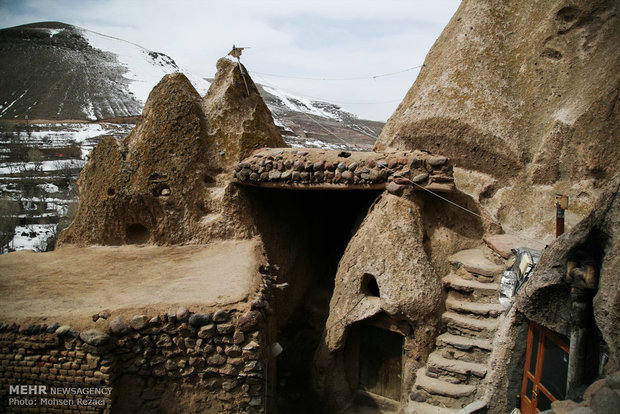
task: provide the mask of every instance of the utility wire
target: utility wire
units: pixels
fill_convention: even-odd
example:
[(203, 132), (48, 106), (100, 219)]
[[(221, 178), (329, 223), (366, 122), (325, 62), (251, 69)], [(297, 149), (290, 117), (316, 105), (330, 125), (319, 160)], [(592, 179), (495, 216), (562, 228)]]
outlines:
[(411, 182), (411, 183), (423, 190), (428, 192), (437, 197), (457, 207), (478, 217), (484, 220), (483, 216), (472, 211), (436, 193), (412, 181)]
[[(329, 130), (324, 126), (315, 120), (311, 117), (305, 112), (300, 112), (305, 116), (311, 121), (320, 127), (324, 130), (329, 134), (333, 136), (339, 140), (344, 143), (345, 146), (349, 146), (349, 143), (343, 139), (339, 137), (333, 132)], [(358, 147), (356, 144), (355, 144), (353, 144), (354, 147), (357, 151)]]
[(394, 72), (387, 73), (383, 74), (359, 77), (351, 77), (347, 78), (343, 77), (335, 78), (324, 77), (320, 78), (316, 77), (310, 77), (292, 76), (275, 74), (263, 73), (265, 72), (251, 71), (257, 74), (266, 76), (283, 78), (294, 79), (306, 80), (327, 81), (351, 81), (355, 80), (376, 79), (382, 77), (392, 76), (414, 70), (422, 67), (425, 65), (419, 65), (412, 67)]
[[(269, 87), (296, 95), (303, 98), (315, 100), (323, 102), (342, 104), (365, 105), (380, 104), (393, 103), (402, 101), (402, 99), (398, 99), (386, 101), (372, 101), (360, 102), (340, 101), (313, 96), (308, 95), (300, 93), (299, 92), (277, 86), (265, 80), (259, 76), (254, 76), (258, 79), (261, 80), (261, 84)], [(259, 73), (249, 69), (245, 64), (247, 71), (256, 75)]]

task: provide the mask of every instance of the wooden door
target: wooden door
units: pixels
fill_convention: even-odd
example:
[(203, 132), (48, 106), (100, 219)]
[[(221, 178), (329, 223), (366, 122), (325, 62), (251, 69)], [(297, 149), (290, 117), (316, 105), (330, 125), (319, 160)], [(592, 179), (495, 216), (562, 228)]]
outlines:
[(402, 335), (370, 325), (360, 325), (359, 388), (394, 400), (399, 401), (401, 394), (401, 380), (403, 339)]
[(521, 402), (521, 414), (534, 414), (549, 409), (552, 401), (565, 398), (569, 349), (567, 341), (545, 328), (530, 321), (528, 334), (526, 358), (522, 385)]

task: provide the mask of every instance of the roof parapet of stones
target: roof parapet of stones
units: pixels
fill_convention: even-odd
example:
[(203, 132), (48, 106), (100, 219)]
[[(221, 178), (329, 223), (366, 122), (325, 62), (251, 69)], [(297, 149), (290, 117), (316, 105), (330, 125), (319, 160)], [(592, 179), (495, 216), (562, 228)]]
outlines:
[(249, 157), (234, 166), (234, 177), (238, 183), (246, 185), (294, 189), (384, 189), (397, 194), (409, 187), (415, 190), (423, 189), (439, 192), (450, 192), (455, 189), (452, 166), (448, 158), (422, 151), (372, 152), (350, 152), (334, 150), (281, 148), (264, 148), (256, 151)]

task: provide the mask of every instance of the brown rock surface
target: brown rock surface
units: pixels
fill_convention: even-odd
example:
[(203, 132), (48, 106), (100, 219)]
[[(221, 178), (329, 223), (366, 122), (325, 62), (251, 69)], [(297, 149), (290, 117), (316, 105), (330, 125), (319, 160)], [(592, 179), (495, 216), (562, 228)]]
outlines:
[(550, 229), (546, 224), (555, 193), (562, 192), (583, 204), (568, 212), (576, 216), (571, 225), (587, 215), (598, 195), (597, 190), (620, 169), (620, 114), (618, 102), (620, 83), (620, 50), (617, 46), (620, 30), (619, 3), (612, 0), (584, 1), (551, 0), (527, 5), (519, 1), (465, 0), (432, 48), (416, 81), (385, 127), (374, 150), (427, 149), (450, 157), (455, 167), (456, 186), (467, 192), (459, 183), (460, 168), (489, 175), (485, 179), (469, 175), (460, 181), (473, 179), (486, 185), (469, 184), (473, 196), (509, 230), (531, 237), (544, 237)]
[[(346, 403), (350, 390), (343, 368), (348, 334), (354, 324), (372, 318), (392, 321), (403, 333), (408, 355), (403, 370), (404, 389), (410, 389), (414, 379), (413, 374), (419, 366), (417, 361), (425, 361), (433, 346), (439, 323), (439, 312), (444, 300), (441, 278), (447, 272), (449, 255), (460, 249), (472, 247), (480, 243), (485, 225), (492, 227), (478, 218), (424, 192), (405, 195), (400, 197), (385, 192), (375, 203), (351, 240), (339, 264), (324, 335), (315, 356), (316, 372), (316, 384), (320, 392), (330, 395), (330, 404), (338, 406)], [(446, 196), (473, 209), (473, 201), (464, 194), (457, 192)], [(376, 291), (371, 288), (373, 278), (376, 282)]]
[(215, 237), (226, 238), (233, 235), (248, 237), (251, 231), (238, 212), (243, 202), (232, 200), (237, 193), (234, 188), (226, 187), (227, 179), (223, 173), (226, 168), (248, 155), (250, 151), (261, 146), (285, 146), (266, 107), (248, 75), (249, 97), (237, 65), (226, 59), (220, 59), (215, 79), (206, 97), (202, 100), (184, 74), (167, 75), (152, 91), (143, 111), (142, 120), (125, 140), (105, 139), (93, 150), (78, 182), (80, 197), (79, 209), (73, 224), (60, 235), (60, 243), (82, 245), (96, 244), (111, 245), (148, 242), (160, 244), (201, 243)]
[[(334, 293), (330, 305), (330, 316), (327, 322), (329, 329), (326, 338), (329, 348), (333, 350), (338, 347), (344, 330), (338, 320), (344, 317), (347, 324), (373, 316), (372, 312), (383, 311), (396, 318), (422, 322), (426, 318), (432, 317), (438, 309), (441, 296), (441, 283), (434, 271), (423, 248), (424, 232), (419, 208), (411, 201), (395, 196), (384, 194), (382, 198), (368, 215), (351, 241), (339, 265), (339, 270), (336, 276)], [(365, 274), (372, 275), (376, 280), (380, 294), (380, 306), (356, 307), (361, 298), (370, 295), (365, 290), (363, 280)]]
[[(432, 341), (428, 337), (427, 331), (434, 331), (434, 327), (438, 322), (438, 314), (442, 293), (441, 281), (432, 267), (423, 247), (424, 232), (419, 208), (409, 200), (385, 193), (369, 213), (349, 244), (339, 265), (324, 335), (316, 355), (317, 385), (320, 391), (330, 395), (330, 403), (337, 407), (343, 405), (350, 396), (350, 388), (344, 377), (342, 353), (347, 337), (347, 328), (352, 324), (383, 313), (395, 321), (408, 321), (414, 328), (415, 336), (420, 338), (419, 351), (425, 358)], [(379, 298), (367, 288), (371, 279), (377, 280)]]
[(382, 132), (376, 148), (424, 148), (450, 156), (456, 166), (479, 170), (498, 176), (509, 176), (533, 162), (529, 175), (534, 182), (551, 183), (561, 178), (609, 178), (620, 166), (618, 91), (620, 86), (620, 51), (617, 47), (620, 30), (617, 2), (612, 0), (586, 1), (553, 0), (525, 6), (519, 1), (465, 0), (429, 53), (419, 77)]
[(218, 167), (223, 168), (248, 156), (256, 149), (262, 147), (287, 147), (273, 121), (272, 115), (262, 99), (254, 83), (244, 67), (242, 75), (238, 64), (226, 58), (221, 58), (217, 63), (218, 72), (211, 86), (201, 103), (202, 108), (208, 119), (208, 134), (210, 154), (214, 162)]

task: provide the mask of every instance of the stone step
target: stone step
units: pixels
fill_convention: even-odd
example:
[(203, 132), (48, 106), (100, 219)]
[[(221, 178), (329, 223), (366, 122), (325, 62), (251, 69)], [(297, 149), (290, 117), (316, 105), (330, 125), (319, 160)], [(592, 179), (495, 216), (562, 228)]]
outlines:
[(501, 256), (506, 259), (510, 258), (513, 254), (511, 250), (521, 247), (525, 247), (538, 250), (543, 250), (546, 245), (543, 241), (526, 238), (517, 235), (507, 234), (501, 234), (499, 235), (490, 235), (483, 238), (484, 242), (494, 251)]
[(458, 336), (446, 332), (437, 337), (436, 343), (438, 346), (442, 346), (446, 345), (462, 351), (470, 351), (474, 349), (477, 349), (488, 352), (492, 351), (492, 341), (489, 339), (479, 338), (475, 338), (464, 336)]
[(503, 263), (499, 264), (492, 262), (486, 257), (481, 249), (466, 249), (458, 252), (450, 256), (449, 259), (450, 263), (456, 266), (462, 266), (469, 272), (491, 278), (493, 278), (501, 275), (505, 266)]
[(463, 408), (458, 411), (457, 414), (466, 414), (485, 413), (488, 411), (485, 409), (489, 406), (485, 400), (475, 400)]
[(421, 402), (413, 401), (409, 401), (406, 410), (406, 414), (449, 414), (458, 413), (457, 409), (452, 409), (433, 405)]
[(454, 273), (451, 273), (442, 279), (443, 283), (446, 288), (458, 291), (467, 294), (472, 294), (476, 297), (487, 297), (495, 301), (498, 301), (498, 291), (500, 286), (499, 283), (482, 283), (478, 281), (465, 279)]
[(433, 395), (439, 395), (454, 398), (460, 398), (467, 397), (475, 393), (476, 389), (475, 385), (461, 384), (455, 384), (438, 379), (429, 377), (426, 374), (426, 368), (420, 368), (417, 372), (417, 378), (416, 376), (415, 386), (417, 389), (421, 389)]
[(446, 308), (455, 312), (483, 316), (496, 317), (503, 313), (505, 309), (500, 303), (483, 303), (471, 301), (460, 300), (449, 295), (446, 301)]
[(442, 375), (446, 375), (465, 380), (472, 375), (479, 378), (483, 378), (487, 372), (487, 366), (484, 364), (453, 359), (448, 359), (443, 357), (436, 352), (434, 352), (429, 355), (426, 366), (427, 372), (432, 372)]
[[(470, 346), (468, 350), (464, 350), (448, 345), (438, 345), (435, 351), (444, 358), (449, 359), (483, 364), (487, 364), (491, 352)], [(462, 333), (452, 329), (451, 331), (458, 335)], [(463, 336), (464, 338), (477, 339), (475, 338)]]
[(499, 324), (499, 319), (490, 319), (492, 318), (481, 319), (449, 311), (442, 314), (442, 320), (448, 327), (450, 329), (481, 338), (492, 338)]

